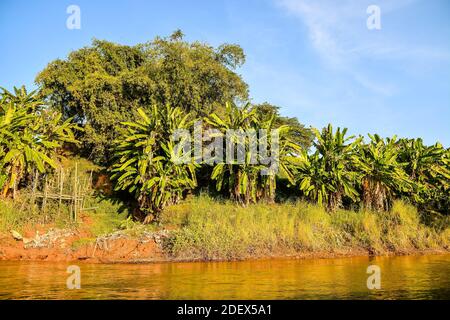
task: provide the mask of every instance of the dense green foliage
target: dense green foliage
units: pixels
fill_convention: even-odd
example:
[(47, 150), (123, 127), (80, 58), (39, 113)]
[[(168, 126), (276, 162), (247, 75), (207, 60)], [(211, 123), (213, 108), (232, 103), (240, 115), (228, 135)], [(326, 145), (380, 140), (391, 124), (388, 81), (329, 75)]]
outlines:
[(445, 150), (440, 143), (430, 146), (424, 146), (422, 139), (402, 139), (398, 141), (399, 153), (399, 161), (405, 164), (404, 168), (412, 184), (412, 191), (406, 196), (411, 196), (416, 204), (428, 212), (435, 210), (447, 214), (450, 208), (450, 149)]
[(325, 206), (328, 211), (334, 211), (338, 208), (350, 208), (358, 205), (368, 210), (383, 211), (389, 210), (394, 199), (403, 198), (408, 199), (426, 212), (437, 211), (445, 214), (449, 212), (448, 200), (450, 196), (450, 168), (448, 159), (450, 154), (450, 149), (445, 149), (438, 143), (433, 146), (424, 146), (421, 139), (397, 139), (396, 137), (383, 139), (377, 135), (369, 135), (370, 142), (365, 143), (363, 138), (345, 137), (346, 131), (338, 128), (334, 134), (332, 127), (329, 125), (321, 131), (313, 129), (316, 138), (314, 142), (314, 152), (309, 154), (305, 150), (298, 156), (295, 169), (298, 188), (304, 197)]
[[(240, 203), (246, 204), (263, 200), (270, 202), (275, 201), (276, 181), (276, 174), (294, 184), (294, 178), (290, 168), (295, 154), (301, 151), (301, 147), (289, 140), (290, 127), (286, 125), (275, 126), (276, 113), (274, 113), (269, 117), (261, 117), (257, 108), (253, 108), (249, 105), (240, 108), (232, 104), (228, 104), (223, 118), (214, 113), (205, 119), (209, 125), (218, 130), (225, 136), (230, 129), (236, 131), (230, 140), (237, 143), (242, 137), (238, 134), (244, 132), (249, 133), (254, 132), (253, 140), (248, 134), (244, 138), (245, 154), (242, 163), (238, 163), (235, 159), (229, 163), (220, 162), (216, 164), (210, 178), (216, 181), (217, 190), (227, 189), (229, 196)], [(251, 145), (252, 143), (260, 145), (261, 138), (266, 140), (268, 150), (274, 150), (270, 135), (275, 129), (278, 133), (278, 151), (270, 156), (278, 159), (275, 164), (276, 169), (270, 169), (270, 163), (264, 164), (261, 151), (253, 155)], [(268, 134), (262, 135), (258, 134), (260, 129), (266, 129)], [(266, 174), (262, 174), (262, 170), (267, 170)]]
[(75, 121), (84, 127), (84, 132), (80, 137), (84, 155), (103, 164), (111, 159), (110, 151), (122, 121), (127, 121), (134, 118), (138, 107), (148, 111), (152, 105), (170, 105), (203, 116), (229, 101), (248, 100), (248, 89), (246, 84), (234, 70), (245, 62), (245, 56), (242, 49), (238, 45), (224, 44), (216, 48), (203, 43), (183, 41), (182, 32), (178, 31), (168, 38), (157, 38), (150, 42), (133, 46), (120, 45), (106, 41), (94, 40), (92, 45), (73, 52), (64, 60), (59, 59), (52, 62), (37, 76), (36, 81), (42, 90), (42, 94), (50, 104), (63, 113), (64, 118), (74, 117)]
[(182, 109), (169, 107), (158, 109), (155, 105), (148, 116), (142, 109), (137, 109), (141, 119), (135, 122), (124, 122), (128, 130), (116, 149), (116, 161), (113, 166), (111, 178), (116, 181), (116, 190), (126, 190), (135, 196), (141, 209), (145, 212), (150, 220), (167, 205), (177, 203), (185, 190), (192, 189), (196, 186), (195, 163), (177, 165), (172, 158), (177, 155), (181, 157), (181, 150), (175, 150), (175, 143), (171, 138), (175, 130), (189, 127), (188, 116), (183, 114)]
[(28, 93), (23, 86), (21, 89), (14, 88), (14, 94), (4, 89), (0, 96), (0, 186), (3, 197), (7, 196), (11, 190), (13, 197), (20, 182), (28, 175), (37, 170), (42, 173), (51, 168), (55, 168), (54, 156), (57, 149), (63, 146), (65, 142), (76, 142), (73, 130), (77, 128), (69, 119), (61, 121), (62, 115), (55, 111), (49, 110), (42, 101), (38, 99), (35, 92)]
[(333, 211), (337, 208), (342, 206), (344, 195), (354, 201), (358, 198), (358, 194), (356, 190), (357, 174), (353, 169), (351, 159), (360, 140), (349, 142), (353, 137), (345, 137), (347, 129), (341, 130), (339, 127), (334, 134), (331, 124), (320, 132), (316, 129), (313, 129), (316, 139), (314, 143), (315, 153), (309, 156), (305, 151), (298, 156), (297, 177), (299, 188), (306, 197), (310, 197), (320, 205), (324, 204), (329, 211)]
[(361, 175), (362, 183), (361, 183), (363, 203), (366, 209), (385, 210), (389, 209), (389, 203), (393, 196), (397, 196), (401, 193), (410, 191), (411, 186), (411, 182), (403, 168), (403, 164), (398, 161), (398, 155), (399, 151), (396, 142), (396, 138), (383, 140), (377, 135), (370, 135), (371, 143), (361, 146), (357, 155), (353, 157), (355, 165)]
[[(246, 105), (240, 108), (234, 104), (227, 104), (220, 116), (214, 113), (204, 118), (208, 129), (217, 130), (214, 135), (227, 136), (233, 130), (229, 137), (234, 144), (241, 141), (244, 154), (239, 163), (238, 158), (228, 159), (223, 157), (210, 163), (196, 162), (193, 157), (190, 164), (176, 165), (170, 159), (174, 149), (173, 141), (169, 138), (176, 128), (191, 130), (192, 123), (199, 120), (191, 113), (186, 113), (179, 109), (165, 108), (155, 109), (147, 124), (130, 122), (124, 124), (132, 129), (125, 134), (119, 148), (120, 160), (114, 166), (117, 188), (131, 190), (144, 211), (155, 214), (167, 204), (177, 202), (171, 200), (172, 195), (177, 201), (184, 192), (194, 188), (195, 169), (199, 167), (212, 167), (209, 174), (218, 191), (240, 204), (246, 204), (262, 201), (271, 203), (275, 202), (277, 181), (286, 181), (291, 188), (291, 195), (313, 201), (325, 207), (327, 211), (334, 212), (340, 208), (362, 208), (375, 211), (388, 211), (395, 199), (406, 198), (425, 211), (448, 213), (448, 202), (450, 182), (449, 152), (440, 145), (425, 147), (420, 140), (398, 140), (394, 137), (383, 139), (376, 135), (369, 135), (370, 142), (365, 143), (363, 137), (346, 137), (347, 128), (334, 130), (330, 124), (321, 131), (314, 129), (314, 152), (309, 153), (291, 140), (290, 127), (286, 125), (275, 126), (276, 112), (269, 117), (260, 113), (257, 106)], [(261, 139), (267, 139), (270, 148), (270, 138), (255, 134), (262, 128), (272, 133), (276, 127), (279, 137), (279, 150), (273, 155), (277, 160), (277, 171), (267, 175), (260, 173), (269, 166), (262, 161), (260, 152), (254, 154), (251, 145), (259, 143)], [(145, 169), (153, 168), (148, 153), (153, 147), (160, 151), (155, 153), (155, 164), (162, 160), (168, 173), (162, 181), (160, 171), (152, 169), (144, 174)], [(172, 112), (177, 112), (178, 122), (173, 119)], [(222, 142), (223, 149), (227, 149), (227, 144)], [(166, 197), (163, 188), (168, 188)], [(141, 111), (141, 117), (146, 115)]]

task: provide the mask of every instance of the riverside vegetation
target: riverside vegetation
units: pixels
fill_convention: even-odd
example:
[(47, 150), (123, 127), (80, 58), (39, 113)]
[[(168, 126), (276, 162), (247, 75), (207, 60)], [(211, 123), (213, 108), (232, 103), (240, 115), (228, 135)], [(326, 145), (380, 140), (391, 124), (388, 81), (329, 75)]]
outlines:
[[(449, 216), (450, 204), (450, 150), (439, 144), (425, 145), (421, 139), (383, 138), (376, 134), (356, 137), (347, 135), (347, 129), (334, 128), (330, 125), (322, 129), (307, 128), (296, 119), (280, 116), (278, 107), (268, 104), (249, 104), (248, 87), (235, 70), (245, 62), (244, 51), (237, 45), (225, 44), (217, 48), (199, 42), (187, 43), (179, 30), (167, 38), (157, 38), (151, 42), (134, 46), (126, 46), (95, 40), (92, 46), (70, 53), (67, 59), (52, 61), (36, 78), (38, 90), (30, 93), (23, 87), (12, 92), (3, 89), (0, 98), (0, 232), (6, 233), (44, 224), (70, 229), (82, 228), (83, 220), (70, 220), (70, 204), (50, 203), (44, 213), (40, 204), (30, 200), (33, 176), (38, 173), (51, 181), (58, 167), (70, 168), (79, 163), (81, 176), (94, 171), (93, 192), (81, 215), (89, 221), (89, 238), (79, 239), (78, 245), (121, 229), (138, 234), (145, 231), (170, 230), (161, 246), (168, 255), (182, 259), (236, 259), (280, 255), (293, 255), (306, 252), (403, 253), (427, 250), (449, 250), (450, 240)], [(197, 121), (202, 121), (204, 129), (214, 129), (223, 136), (227, 130), (279, 130), (278, 174), (260, 175), (262, 167), (251, 163), (250, 140), (245, 140), (245, 162), (219, 163), (191, 162), (176, 165), (171, 159), (176, 149), (171, 137), (178, 128), (192, 131)]]

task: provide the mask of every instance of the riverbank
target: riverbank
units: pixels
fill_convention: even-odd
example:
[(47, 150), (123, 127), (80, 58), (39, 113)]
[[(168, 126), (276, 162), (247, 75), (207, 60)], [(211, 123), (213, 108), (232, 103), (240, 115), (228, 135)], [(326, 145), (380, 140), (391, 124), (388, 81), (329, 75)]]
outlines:
[(84, 213), (77, 225), (59, 227), (54, 224), (29, 224), (21, 229), (0, 233), (0, 260), (63, 261), (85, 261), (93, 263), (131, 263), (187, 261), (226, 261), (274, 258), (328, 258), (379, 255), (398, 255), (450, 253), (450, 229), (446, 226), (438, 228), (425, 225), (421, 222), (419, 214), (415, 208), (402, 202), (396, 202), (389, 212), (380, 213), (340, 210), (331, 214), (326, 212), (320, 207), (300, 202), (270, 205), (264, 204), (241, 207), (226, 201), (221, 202), (207, 197), (195, 197), (180, 204), (167, 208), (161, 217), (160, 224), (144, 225), (127, 220), (113, 224), (101, 213)]
[(270, 259), (320, 259), (369, 256), (417, 255), (434, 254), (450, 254), (450, 249), (412, 249), (393, 251), (386, 251), (382, 253), (376, 253), (365, 248), (358, 247), (337, 249), (330, 251), (274, 251), (270, 253), (257, 255), (251, 254), (237, 258), (227, 259), (218, 257), (210, 259), (206, 259), (198, 256), (175, 256), (166, 251), (162, 242), (171, 233), (165, 230), (152, 233), (146, 233), (139, 237), (130, 237), (122, 233), (116, 233), (95, 239), (83, 237), (70, 230), (50, 229), (49, 231), (31, 238), (26, 238), (26, 242), (19, 241), (8, 235), (0, 235), (0, 260), (7, 261), (30, 261), (69, 262), (82, 261), (88, 263), (149, 263), (172, 262), (217, 261), (253, 260)]

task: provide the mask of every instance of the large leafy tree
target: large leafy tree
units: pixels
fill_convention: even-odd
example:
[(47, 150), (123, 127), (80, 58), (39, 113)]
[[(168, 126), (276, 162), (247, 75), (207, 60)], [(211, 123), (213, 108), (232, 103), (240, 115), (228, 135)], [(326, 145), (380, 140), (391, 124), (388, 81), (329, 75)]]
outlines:
[(115, 150), (115, 159), (112, 169), (112, 179), (115, 184), (115, 190), (125, 190), (131, 193), (137, 201), (142, 212), (146, 215), (145, 222), (149, 222), (155, 218), (158, 218), (158, 214), (168, 205), (177, 203), (182, 196), (184, 191), (194, 188), (196, 185), (195, 162), (177, 164), (174, 159), (183, 156), (183, 149), (176, 148), (177, 144), (173, 138), (176, 130), (190, 128), (188, 117), (181, 109), (168, 106), (159, 109), (156, 105), (151, 108), (149, 115), (142, 109), (137, 110), (139, 120), (122, 123), (126, 129), (121, 137)]
[(384, 139), (376, 135), (369, 135), (371, 141), (367, 144), (360, 144), (359, 153), (353, 156), (353, 162), (361, 177), (362, 200), (365, 208), (378, 211), (389, 209), (390, 203), (393, 197), (405, 192), (411, 191), (412, 183), (404, 169), (405, 164), (399, 161), (399, 150), (396, 144), (396, 137)]
[(356, 184), (357, 174), (353, 169), (351, 163), (351, 158), (355, 152), (355, 147), (359, 143), (359, 139), (355, 141), (353, 136), (346, 137), (347, 129), (338, 128), (335, 132), (330, 123), (327, 127), (323, 128), (321, 132), (314, 128), (312, 129), (315, 136), (314, 146), (315, 151), (311, 156), (304, 152), (299, 155), (296, 177), (300, 188), (304, 195), (311, 198), (321, 205), (325, 205), (328, 211), (333, 211), (342, 205), (344, 196), (356, 201), (358, 197), (358, 193), (355, 187)]
[[(277, 176), (294, 183), (294, 178), (292, 172), (292, 164), (297, 153), (301, 152), (301, 147), (289, 139), (290, 128), (286, 125), (275, 125), (276, 114), (274, 113), (269, 117), (261, 117), (257, 109), (249, 104), (240, 107), (232, 103), (227, 103), (222, 117), (214, 113), (204, 119), (212, 127), (219, 130), (225, 136), (232, 130), (238, 134), (227, 136), (234, 143), (241, 143), (244, 148), (243, 161), (239, 162), (237, 158), (229, 162), (216, 163), (211, 175), (211, 179), (216, 181), (216, 188), (220, 191), (226, 190), (231, 199), (243, 204), (253, 203), (262, 200), (269, 202), (274, 202)], [(275, 129), (278, 133), (278, 151), (269, 155), (275, 163), (276, 170), (267, 169), (271, 165), (265, 162), (265, 155), (258, 146), (266, 145), (260, 139), (267, 140), (267, 150), (276, 150), (270, 135)], [(255, 132), (255, 136), (245, 135), (243, 139), (241, 133)], [(252, 148), (251, 144), (258, 145), (256, 154)], [(265, 134), (259, 134), (261, 129), (265, 129)]]
[(18, 185), (27, 174), (31, 174), (34, 169), (42, 173), (56, 166), (54, 158), (56, 151), (67, 142), (76, 143), (73, 129), (79, 129), (68, 119), (62, 123), (61, 119), (62, 115), (58, 112), (49, 110), (37, 96), (36, 92), (28, 93), (24, 87), (19, 89), (14, 88), (14, 94), (4, 89), (0, 96), (0, 188), (2, 188), (2, 196), (15, 195)]
[(42, 89), (42, 93), (49, 103), (62, 112), (65, 118), (74, 117), (74, 121), (82, 125), (85, 129), (80, 138), (84, 155), (98, 162), (108, 162), (111, 158), (110, 148), (117, 135), (120, 122), (135, 118), (137, 108), (142, 107), (148, 111), (151, 105), (170, 105), (203, 116), (220, 107), (227, 101), (244, 100), (248, 99), (248, 87), (235, 70), (245, 62), (245, 55), (238, 45), (224, 44), (216, 48), (204, 43), (184, 41), (182, 31), (177, 31), (167, 38), (156, 38), (150, 42), (133, 46), (121, 45), (106, 41), (94, 40), (91, 46), (70, 53), (67, 59), (53, 61), (37, 76), (36, 82)]

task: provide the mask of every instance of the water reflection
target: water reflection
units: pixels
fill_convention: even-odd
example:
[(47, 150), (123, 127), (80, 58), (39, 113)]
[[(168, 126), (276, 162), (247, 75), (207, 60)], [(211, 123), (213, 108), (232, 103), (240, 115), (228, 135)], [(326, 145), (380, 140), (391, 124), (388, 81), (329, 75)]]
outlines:
[[(67, 290), (66, 285), (68, 264), (17, 262), (0, 262), (0, 299), (344, 299), (348, 298), (361, 299), (450, 299), (450, 255), (424, 256), (361, 258), (304, 260), (278, 260), (208, 263), (174, 263), (131, 265), (122, 264), (106, 265), (79, 264), (81, 268), (81, 290)], [(366, 269), (369, 264), (378, 264), (381, 269), (381, 290), (368, 290), (366, 286), (367, 275)]]

